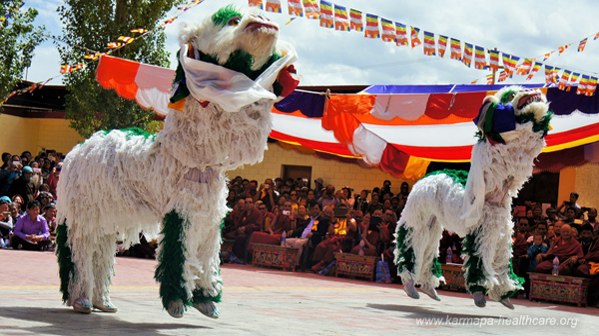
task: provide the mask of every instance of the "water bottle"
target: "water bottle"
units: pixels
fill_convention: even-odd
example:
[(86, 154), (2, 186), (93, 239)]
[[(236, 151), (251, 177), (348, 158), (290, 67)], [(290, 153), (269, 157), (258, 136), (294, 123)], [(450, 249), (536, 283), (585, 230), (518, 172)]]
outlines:
[(447, 264), (452, 263), (452, 256), (453, 252), (451, 246), (447, 248), (446, 257), (446, 262)]
[(281, 235), (281, 246), (284, 247), (285, 247), (286, 239), (286, 231), (283, 231)]
[(556, 257), (553, 259), (553, 263), (552, 274), (554, 276), (558, 276), (559, 274), (559, 261), (558, 257)]

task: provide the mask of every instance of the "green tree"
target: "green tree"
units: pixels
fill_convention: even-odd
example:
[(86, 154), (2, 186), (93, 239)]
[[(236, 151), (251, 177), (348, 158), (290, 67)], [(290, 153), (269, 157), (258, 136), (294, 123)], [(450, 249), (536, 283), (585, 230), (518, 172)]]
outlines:
[[(130, 29), (143, 28), (153, 31), (142, 39), (138, 39), (125, 47), (116, 51), (112, 55), (140, 62), (162, 66), (169, 66), (168, 53), (165, 49), (165, 35), (163, 30), (157, 28), (165, 14), (182, 0), (65, 0), (63, 5), (57, 9), (63, 23), (62, 41), (68, 41), (67, 45), (57, 45), (63, 62), (72, 65), (82, 61), (84, 55), (92, 51), (104, 51), (108, 43), (116, 41), (119, 36), (134, 36)], [(134, 101), (122, 99), (114, 91), (102, 89), (95, 80), (95, 72), (98, 62), (88, 62), (85, 68), (70, 73), (65, 77), (64, 82), (69, 93), (66, 97), (66, 114), (72, 126), (84, 137), (88, 137), (96, 130), (135, 127), (150, 130), (155, 127), (152, 122), (154, 116), (153, 112), (139, 108)]]
[(34, 50), (37, 45), (43, 41), (43, 36), (44, 26), (34, 27), (33, 22), (38, 13), (35, 9), (31, 8), (25, 9), (23, 0), (2, 0), (0, 3), (0, 112), (2, 109), (1, 102), (5, 99), (21, 80), (23, 72), (26, 68), (30, 66)]

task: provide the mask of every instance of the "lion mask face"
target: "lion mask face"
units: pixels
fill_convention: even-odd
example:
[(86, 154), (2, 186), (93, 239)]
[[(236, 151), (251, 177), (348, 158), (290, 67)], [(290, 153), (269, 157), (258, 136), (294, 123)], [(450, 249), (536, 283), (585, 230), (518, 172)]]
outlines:
[(253, 10), (243, 11), (232, 6), (225, 6), (198, 25), (186, 25), (181, 28), (180, 43), (191, 43), (194, 48), (205, 54), (215, 58), (220, 65), (226, 64), (231, 55), (237, 51), (245, 52), (251, 59), (251, 69), (256, 70), (262, 67), (274, 53), (278, 37), (279, 29), (278, 25), (272, 22), (258, 12)]
[(517, 125), (531, 122), (531, 127), (530, 131), (537, 133), (538, 132), (545, 136), (549, 128), (549, 122), (552, 115), (549, 111), (549, 105), (544, 94), (540, 90), (534, 89), (528, 89), (518, 86), (511, 86), (502, 89), (492, 96), (487, 96), (484, 100), (478, 116), (474, 120), (481, 134), (481, 138), (487, 138), (500, 143), (505, 143), (514, 139), (516, 135), (515, 131)]

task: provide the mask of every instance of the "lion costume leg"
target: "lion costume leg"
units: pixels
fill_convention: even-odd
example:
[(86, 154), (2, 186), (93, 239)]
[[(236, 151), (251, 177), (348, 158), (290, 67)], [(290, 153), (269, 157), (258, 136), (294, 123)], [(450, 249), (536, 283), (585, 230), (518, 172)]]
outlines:
[(92, 303), (93, 307), (102, 311), (113, 313), (117, 311), (117, 308), (111, 302), (109, 294), (109, 288), (114, 271), (115, 254), (116, 246), (116, 238), (112, 235), (106, 235), (99, 238), (93, 256), (93, 263), (95, 270)]
[(222, 292), (222, 280), (220, 272), (220, 261), (219, 254), (221, 243), (221, 218), (206, 218), (201, 222), (203, 227), (198, 226), (190, 230), (190, 236), (194, 235), (202, 238), (195, 240), (195, 246), (190, 246), (189, 252), (195, 251), (195, 255), (190, 255), (188, 258), (189, 262), (186, 266), (193, 275), (193, 283), (194, 287), (192, 299), (192, 306), (198, 310), (203, 314), (211, 318), (219, 318), (219, 312), (214, 303), (221, 302)]
[[(91, 313), (92, 307), (91, 300), (94, 283), (94, 270), (97, 266), (93, 264), (93, 255), (95, 248), (95, 241), (91, 240), (92, 236), (82, 230), (85, 226), (82, 221), (75, 219), (68, 228), (69, 234), (68, 244), (72, 253), (72, 260), (74, 267), (74, 273), (69, 282), (68, 288), (69, 296), (68, 304), (73, 306), (74, 310), (83, 313)], [(72, 223), (77, 223), (77, 225), (72, 225)]]
[(440, 268), (437, 259), (439, 246), (439, 242), (442, 232), (442, 228), (435, 217), (431, 217), (428, 221), (427, 225), (421, 225), (411, 226), (404, 222), (400, 222), (397, 229), (396, 238), (396, 263), (398, 266), (398, 274), (401, 278), (404, 285), (404, 289), (408, 295), (418, 300), (419, 296), (415, 289), (415, 285), (420, 284), (420, 290), (435, 300), (441, 300), (435, 290), (439, 283), (439, 279), (441, 275)]

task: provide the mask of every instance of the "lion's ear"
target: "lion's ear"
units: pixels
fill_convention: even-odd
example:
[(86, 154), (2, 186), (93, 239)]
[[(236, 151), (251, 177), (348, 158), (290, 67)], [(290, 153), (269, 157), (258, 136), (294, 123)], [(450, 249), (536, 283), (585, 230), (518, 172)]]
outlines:
[(193, 43), (197, 35), (198, 27), (187, 22), (183, 22), (180, 24), (179, 31), (179, 43), (182, 44)]
[[(480, 109), (478, 116), (473, 120), (479, 130), (484, 133), (488, 132), (489, 126), (489, 121), (488, 119), (494, 117), (489, 114), (489, 110), (494, 110), (498, 105), (499, 99), (493, 96), (488, 96), (483, 100), (483, 104)], [(492, 123), (492, 118), (491, 121)]]

